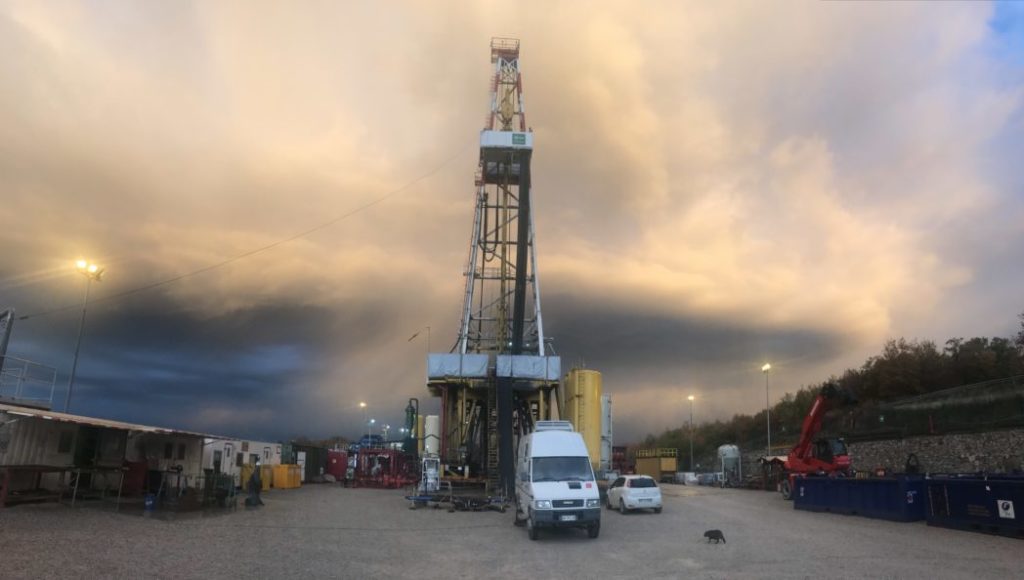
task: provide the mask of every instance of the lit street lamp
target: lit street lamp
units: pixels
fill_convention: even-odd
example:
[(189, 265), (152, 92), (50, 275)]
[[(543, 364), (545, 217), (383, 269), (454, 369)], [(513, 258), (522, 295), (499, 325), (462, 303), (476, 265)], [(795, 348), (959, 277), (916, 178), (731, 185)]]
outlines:
[(694, 435), (693, 410), (693, 405), (695, 398), (693, 395), (689, 395), (688, 398), (690, 405), (690, 471), (693, 472), (694, 470), (694, 441), (693, 443)]
[(767, 441), (767, 447), (766, 456), (771, 456), (771, 442), (770, 419), (770, 409), (769, 386), (769, 373), (771, 369), (771, 365), (769, 363), (765, 363), (761, 369), (765, 376), (766, 402)]
[(100, 282), (106, 269), (100, 267), (96, 264), (81, 259), (76, 262), (76, 269), (87, 278), (87, 280), (80, 322), (74, 355), (72, 367), (65, 399), (64, 412), (68, 413), (78, 362), (81, 343), (83, 334), (90, 288), (93, 280)]
[(388, 442), (388, 434), (390, 429), (390, 425), (386, 424), (382, 426), (383, 437), (386, 444), (387, 440)]

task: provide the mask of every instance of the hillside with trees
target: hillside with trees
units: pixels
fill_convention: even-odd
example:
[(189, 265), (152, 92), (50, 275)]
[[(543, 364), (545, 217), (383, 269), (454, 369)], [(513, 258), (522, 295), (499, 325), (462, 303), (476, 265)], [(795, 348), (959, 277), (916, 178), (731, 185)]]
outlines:
[[(868, 358), (860, 368), (849, 369), (820, 383), (805, 386), (792, 393), (788, 393), (771, 408), (773, 447), (791, 445), (799, 435), (802, 422), (822, 384), (832, 380), (856, 398), (856, 407), (843, 412), (842, 425), (833, 425), (831, 429), (842, 435), (844, 429), (858, 428), (858, 419), (871, 413), (874, 421), (885, 421), (885, 414), (876, 410), (913, 397), (942, 397), (941, 392), (965, 385), (976, 385), (973, 390), (983, 392), (986, 388), (1007, 390), (1003, 384), (1008, 382), (1019, 400), (1024, 380), (998, 381), (1024, 375), (1024, 312), (1020, 317), (1021, 329), (1013, 338), (951, 338), (940, 348), (934, 341), (897, 339), (887, 341), (879, 354)], [(752, 415), (737, 414), (728, 420), (700, 424), (695, 427), (693, 437), (697, 463), (710, 461), (721, 443), (734, 443), (745, 449), (763, 449), (766, 443), (765, 411)], [(671, 447), (688, 450), (690, 442), (689, 426), (685, 424), (657, 435), (648, 435), (643, 442), (644, 446)], [(960, 406), (956, 411), (962, 414), (984, 414), (994, 409), (990, 400), (989, 407)], [(1024, 421), (1024, 408), (1017, 400), (1008, 419)]]

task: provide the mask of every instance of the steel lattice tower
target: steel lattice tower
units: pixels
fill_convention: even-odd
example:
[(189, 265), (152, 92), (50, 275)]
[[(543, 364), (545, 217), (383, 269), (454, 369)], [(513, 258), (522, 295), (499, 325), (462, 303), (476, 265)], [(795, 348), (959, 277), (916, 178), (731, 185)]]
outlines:
[(476, 208), (468, 260), (464, 301), (457, 351), (461, 354), (475, 353), (546, 354), (537, 273), (531, 195), (530, 165), (533, 145), (532, 133), (527, 131), (523, 101), (518, 40), (497, 38), (491, 42), (491, 61), (494, 68), (491, 86), (490, 109), (485, 129), (481, 132), (480, 158), (476, 178)]
[(440, 457), (448, 466), (462, 466), (467, 472), (485, 478), (491, 490), (509, 498), (514, 487), (515, 441), (531, 430), (534, 419), (552, 419), (560, 376), (560, 358), (548, 354), (544, 338), (534, 238), (530, 168), (534, 136), (525, 123), (518, 40), (497, 38), (491, 41), (492, 76), (490, 90), (490, 108), (484, 129), (480, 132), (480, 157), (475, 181), (476, 189), (474, 218), (466, 267), (464, 301), (457, 342), (447, 354), (428, 354), (428, 389), (441, 400)]

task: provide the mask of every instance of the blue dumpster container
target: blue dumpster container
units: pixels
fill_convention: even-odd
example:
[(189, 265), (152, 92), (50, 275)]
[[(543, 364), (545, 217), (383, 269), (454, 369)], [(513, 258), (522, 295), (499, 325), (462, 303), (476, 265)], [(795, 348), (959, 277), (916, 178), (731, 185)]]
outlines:
[(1024, 539), (1024, 476), (930, 476), (926, 482), (928, 510), (927, 525), (988, 533)]
[(794, 491), (794, 509), (836, 513), (905, 522), (924, 520), (926, 513), (924, 497), (924, 477), (903, 475), (894, 477), (863, 479), (819, 477), (807, 477), (797, 479)]

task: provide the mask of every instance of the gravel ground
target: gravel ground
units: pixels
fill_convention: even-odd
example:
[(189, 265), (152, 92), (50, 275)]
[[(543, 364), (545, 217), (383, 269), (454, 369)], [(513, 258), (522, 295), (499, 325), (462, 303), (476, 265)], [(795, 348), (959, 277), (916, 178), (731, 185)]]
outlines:
[[(0, 511), (0, 577), (7, 578), (301, 578), (681, 578), (1008, 578), (1020, 576), (1022, 541), (1008, 538), (837, 515), (796, 511), (774, 493), (667, 486), (663, 514), (603, 512), (601, 538), (590, 541), (582, 530), (543, 531), (539, 542), (529, 542), (525, 529), (512, 526), (512, 512), (454, 513), (431, 509), (409, 510), (401, 492), (341, 488), (324, 485), (265, 493), (265, 507), (206, 517), (179, 517), (171, 521), (115, 513), (96, 507), (71, 508), (54, 504), (20, 506)], [(728, 544), (705, 544), (701, 534), (709, 528), (722, 529)]]

